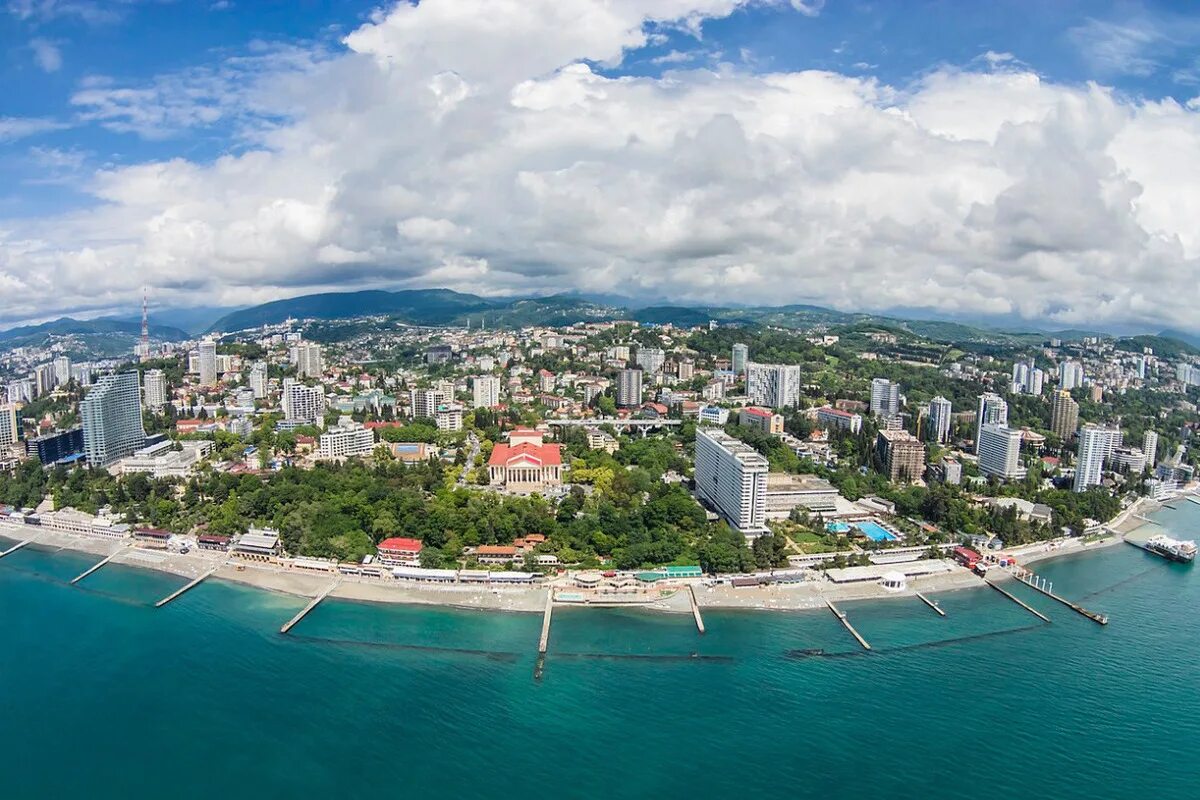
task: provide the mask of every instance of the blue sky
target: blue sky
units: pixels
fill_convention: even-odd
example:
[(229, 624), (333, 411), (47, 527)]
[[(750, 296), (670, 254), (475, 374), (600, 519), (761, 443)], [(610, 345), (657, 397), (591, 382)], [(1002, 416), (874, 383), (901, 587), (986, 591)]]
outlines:
[[(781, 241), (749, 219), (732, 220), (721, 243), (671, 242), (679, 218), (667, 215), (638, 239), (546, 236), (544, 231), (517, 233), (511, 223), (485, 237), (484, 208), (466, 209), (449, 185), (430, 183), (421, 191), (441, 197), (438, 213), (418, 214), (404, 204), (363, 225), (362, 208), (374, 170), (349, 158), (314, 171), (311, 184), (274, 187), (247, 207), (245, 214), (283, 214), (292, 228), (313, 222), (311, 247), (275, 264), (258, 253), (273, 230), (242, 231), (232, 262), (218, 242), (239, 220), (216, 220), (217, 195), (238, 190), (220, 164), (248, 168), (260, 152), (297, 171), (305, 160), (292, 150), (321, 139), (330, 148), (369, 128), (378, 137), (380, 116), (415, 143), (403, 157), (438, 142), (414, 164), (448, 157), (443, 110), (428, 116), (404, 83), (426, 86), (465, 119), (481, 125), (485, 96), (510, 113), (518, 92), (536, 89), (539, 114), (577, 92), (610, 98), (628, 89), (620, 103), (588, 105), (609, 126), (649, 93), (670, 101), (686, 90), (691, 101), (653, 130), (677, 126), (676, 136), (757, 151), (777, 129), (816, 125), (785, 146), (821, 143), (824, 133), (803, 107), (849, 109), (838, 92), (849, 91), (877, 123), (910, 116), (927, 137), (911, 144), (907, 165), (926, 159), (935, 172), (943, 145), (969, 161), (961, 176), (927, 197), (931, 211), (944, 210), (943, 193), (971, 183), (942, 233), (963, 243), (1005, 215), (1004, 190), (1022, 190), (1026, 167), (1009, 163), (1007, 184), (984, 174), (998, 158), (957, 146), (965, 136), (1001, 146), (998, 131), (1019, 129), (1036, 105), (1061, 123), (1071, 103), (1086, 103), (1101, 129), (1113, 114), (1139, 116), (1137, 130), (1110, 130), (1099, 145), (1076, 125), (1069, 157), (1079, 191), (1109, 193), (1136, 212), (1128, 237), (1103, 254), (1080, 244), (1085, 221), (1065, 218), (1050, 237), (1015, 219), (991, 257), (1022, 262), (1014, 272), (1053, 293), (1047, 261), (1067, 259), (1085, 278), (1129, 258), (1193, 270), (1193, 242), (1148, 201), (1169, 194), (1153, 180), (1171, 171), (1133, 154), (1133, 142), (1176, 141), (1170, 114), (1191, 125), (1200, 88), (1200, 14), (1185, 2), (856, 0), (615, 0), (613, 28), (559, 35), (573, 19), (594, 9), (589, 0), (505, 5), (513, 0), (427, 0), (418, 11), (356, 0), (0, 0), (0, 232), (0, 283), (34, 294), (111, 257), (165, 273), (163, 295), (178, 303), (204, 281), (176, 277), (181, 269), (261, 277), (245, 286), (215, 283), (209, 300), (258, 299), (348, 284), (392, 286), (435, 282), (501, 293), (595, 288), (586, 279), (604, 269), (637, 276), (637, 290), (706, 300), (743, 285), (748, 303), (764, 299), (753, 280), (790, 252), (819, 266), (796, 272), (795, 291), (785, 298), (859, 307), (924, 308), (907, 280), (888, 298), (859, 297), (853, 285), (827, 286), (808, 278), (863, 267), (867, 251), (895, 252), (893, 224), (914, 232), (927, 223), (896, 208), (868, 208), (854, 185), (855, 154), (838, 154), (842, 210), (830, 220), (878, 217), (870, 233), (827, 220), (803, 242)], [(467, 136), (453, 153), (473, 152), (498, 171), (487, 180), (489, 192), (504, 183), (504, 209), (561, 191), (554, 176), (605, 164), (617, 198), (648, 175), (663, 192), (675, 173), (630, 147), (617, 164), (598, 127), (581, 142), (568, 116), (545, 115), (563, 140), (541, 150), (536, 169), (522, 145), (501, 154)], [(1076, 318), (1083, 304), (1059, 296), (1031, 306), (1023, 293), (997, 304), (987, 292), (930, 303), (930, 313)], [(1131, 288), (1090, 297), (1123, 322), (1150, 317), (1157, 302)], [(820, 84), (797, 80), (774, 117), (745, 117), (750, 99), (780, 91), (768, 76), (797, 76), (819, 70)], [(66, 310), (96, 313), (136, 297), (133, 284), (100, 278), (103, 300), (68, 302)], [(145, 233), (149, 221), (182, 218), (211, 245), (190, 255), (174, 229), (169, 241)], [(807, 196), (790, 207), (771, 211), (792, 221), (811, 219), (824, 198)], [(911, 251), (905, 242), (905, 261), (950, 267), (964, 257)], [(520, 11), (565, 17), (539, 34), (517, 18)], [(193, 195), (178, 204), (164, 188), (168, 175)], [(1113, 229), (1112, 208), (1096, 209), (1095, 230)], [(500, 140), (524, 117), (500, 120), (491, 113)], [(136, 195), (155, 164), (153, 202)], [(927, 190), (929, 173), (908, 175), (909, 190)], [(974, 131), (965, 117), (1005, 116)], [(882, 130), (859, 147), (882, 147), (891, 135)], [(579, 81), (570, 64), (587, 64), (593, 77)], [(620, 118), (637, 144), (637, 115)], [(1118, 163), (1106, 171), (1091, 146)], [(755, 187), (740, 187), (737, 201), (749, 203)], [(1127, 195), (1112, 182), (1133, 175)], [(1052, 151), (1048, 129), (1035, 149)], [(713, 213), (701, 204), (678, 214)], [(801, 179), (830, 177), (812, 168)], [(680, 276), (653, 283), (650, 273)], [(354, 153), (374, 152), (366, 138)], [(758, 200), (772, 194), (765, 178)], [(1106, 88), (1089, 96), (1089, 81)]]

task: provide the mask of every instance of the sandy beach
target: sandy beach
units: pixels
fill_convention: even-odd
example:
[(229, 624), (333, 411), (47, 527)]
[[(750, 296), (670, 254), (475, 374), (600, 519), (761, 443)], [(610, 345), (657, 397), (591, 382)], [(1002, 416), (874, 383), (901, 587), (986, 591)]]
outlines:
[[(289, 566), (241, 561), (222, 552), (194, 551), (184, 554), (140, 546), (132, 541), (105, 539), (50, 530), (0, 524), (0, 536), (17, 541), (32, 535), (34, 546), (44, 549), (65, 549), (92, 554), (100, 558), (115, 554), (111, 563), (165, 572), (190, 580), (214, 569), (213, 578), (308, 599), (337, 583), (330, 597), (361, 602), (432, 605), (479, 610), (542, 613), (548, 591), (580, 593), (568, 576), (560, 576), (538, 586), (484, 586), (464, 584), (420, 584), (386, 578), (375, 578), (312, 572)], [(746, 587), (711, 585), (709, 578), (676, 583), (632, 597), (589, 596), (590, 602), (569, 603), (585, 607), (604, 607), (611, 604), (668, 613), (690, 613), (690, 601), (684, 588), (689, 582), (694, 588), (698, 606), (705, 609), (803, 610), (824, 608), (827, 601), (879, 600), (983, 587), (983, 579), (957, 564), (948, 573), (910, 578), (904, 591), (887, 590), (875, 582), (837, 584), (815, 573), (813, 580), (792, 584)], [(1122, 543), (1124, 535), (1147, 523), (1143, 516), (1163, 507), (1159, 502), (1142, 497), (1105, 526), (1106, 536), (1097, 540), (1066, 539), (1007, 549), (1001, 554), (1014, 557), (1023, 565), (1088, 552)], [(1192, 491), (1174, 499), (1185, 503)]]

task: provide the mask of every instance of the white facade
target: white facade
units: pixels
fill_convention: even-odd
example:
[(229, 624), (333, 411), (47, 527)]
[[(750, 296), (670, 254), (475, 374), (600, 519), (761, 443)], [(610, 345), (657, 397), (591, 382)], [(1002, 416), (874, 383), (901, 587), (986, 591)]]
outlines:
[(660, 371), (665, 360), (665, 352), (660, 348), (652, 348), (639, 346), (636, 358), (636, 363), (649, 373), (653, 374)]
[(766, 495), (769, 466), (767, 459), (754, 449), (720, 430), (712, 429), (698, 429), (696, 435), (695, 458), (695, 482), (698, 496), (710, 503), (730, 525), (745, 535), (754, 536), (766, 533)]
[(1152, 467), (1155, 465), (1156, 461), (1158, 438), (1158, 434), (1152, 430), (1147, 430), (1144, 434), (1143, 438), (1142, 451), (1144, 453), (1146, 465)]
[(799, 365), (761, 364), (750, 362), (747, 366), (747, 394), (753, 404), (773, 408), (796, 406), (799, 402), (801, 377)]
[(266, 363), (262, 362), (256, 362), (250, 371), (248, 380), (250, 388), (253, 393), (254, 399), (262, 399), (266, 397), (268, 393), (267, 387), (268, 381), (268, 369)]
[(0, 405), (0, 447), (13, 444), (18, 440), (20, 432), (20, 421), (15, 404), (8, 404)]
[(161, 369), (146, 370), (143, 376), (143, 396), (145, 407), (156, 411), (164, 406), (167, 401), (167, 387), (165, 374)]
[(1078, 434), (1079, 442), (1073, 491), (1082, 492), (1091, 486), (1100, 484), (1103, 465), (1106, 460), (1110, 458), (1114, 448), (1120, 445), (1121, 434), (1119, 430), (1091, 424), (1080, 427)]
[(1020, 479), (1026, 475), (1026, 471), (1020, 464), (1020, 451), (1022, 432), (1002, 424), (984, 424), (981, 429), (978, 447), (978, 465), (981, 473), (1003, 479)]
[(1084, 371), (1083, 366), (1080, 362), (1071, 360), (1060, 362), (1059, 369), (1059, 380), (1060, 388), (1069, 390), (1077, 388), (1083, 385), (1084, 381)]
[(871, 385), (870, 408), (871, 413), (876, 416), (891, 417), (898, 413), (900, 405), (900, 384), (884, 378), (874, 378)]
[(1007, 402), (1001, 397), (994, 393), (980, 394), (976, 422), (975, 448), (978, 455), (981, 431), (984, 425), (992, 424), (1007, 425), (1008, 417), (1008, 409)]
[(440, 430), (455, 432), (463, 430), (463, 418), (464, 414), (463, 407), (458, 404), (440, 404), (436, 410), (434, 418), (436, 426)]
[(146, 438), (143, 426), (139, 380), (136, 371), (102, 376), (79, 404), (80, 417), (83, 423), (84, 449), (89, 465), (103, 467), (142, 448)]
[(199, 382), (201, 386), (214, 386), (217, 381), (217, 365), (216, 342), (208, 338), (198, 345), (198, 364)]
[(374, 432), (347, 418), (342, 418), (337, 426), (328, 430), (320, 436), (318, 457), (322, 459), (335, 459), (348, 457), (369, 455), (373, 451), (375, 443)]
[(306, 343), (302, 342), (291, 349), (292, 362), (296, 366), (298, 375), (302, 377), (319, 378), (324, 372), (322, 353), (320, 346), (314, 343)]
[(928, 439), (940, 443), (948, 441), (950, 434), (952, 405), (949, 400), (938, 395), (930, 401), (928, 423)]
[(732, 369), (735, 374), (741, 375), (745, 372), (749, 363), (749, 349), (746, 344), (738, 343), (733, 345), (732, 350)]
[(643, 391), (642, 382), (644, 372), (640, 369), (624, 369), (619, 372), (617, 388), (617, 405), (625, 407), (633, 407), (640, 406), (642, 402)]
[(427, 418), (432, 419), (436, 416), (437, 406), (452, 399), (452, 393), (449, 397), (442, 391), (438, 389), (423, 388), (410, 390), (410, 410), (413, 418)]
[(66, 355), (55, 358), (53, 363), (55, 376), (56, 385), (60, 387), (68, 383), (71, 377), (71, 361)]
[(500, 401), (500, 379), (493, 376), (477, 376), (472, 379), (472, 404), (474, 408), (491, 408), (497, 406)]
[(326, 403), (324, 388), (320, 386), (308, 387), (289, 378), (284, 381), (282, 397), (282, 403), (285, 419), (302, 421), (309, 423), (315, 423), (322, 419), (324, 415)]

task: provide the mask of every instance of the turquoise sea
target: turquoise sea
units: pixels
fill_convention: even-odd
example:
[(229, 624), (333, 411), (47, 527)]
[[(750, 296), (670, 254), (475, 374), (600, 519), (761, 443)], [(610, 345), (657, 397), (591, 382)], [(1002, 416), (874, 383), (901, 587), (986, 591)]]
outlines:
[[(1196, 798), (1200, 748), (1200, 567), (1177, 566), (1122, 545), (1037, 566), (1060, 592), (1112, 618), (1104, 628), (1021, 585), (1012, 590), (1053, 619), (1046, 625), (989, 589), (942, 594), (943, 620), (915, 599), (843, 604), (852, 621), (876, 649), (864, 654), (829, 613), (707, 612), (708, 635), (698, 636), (690, 617), (566, 609), (556, 612), (544, 677), (533, 680), (540, 616), (325, 602), (287, 637), (276, 632), (303, 601), (210, 580), (162, 610), (151, 605), (182, 581), (158, 573), (108, 566), (76, 587), (66, 582), (94, 560), (92, 556), (26, 548), (0, 560), (0, 798), (337, 798), (421, 796), (467, 798), (811, 797), (816, 798)], [(1177, 534), (1200, 535), (1200, 506), (1186, 501), (1156, 519)]]

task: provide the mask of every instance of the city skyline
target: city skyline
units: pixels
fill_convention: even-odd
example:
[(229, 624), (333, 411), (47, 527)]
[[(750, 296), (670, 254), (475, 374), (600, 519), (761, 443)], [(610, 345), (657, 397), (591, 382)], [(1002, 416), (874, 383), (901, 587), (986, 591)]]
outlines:
[[(1064, 3), (1050, 10), (1019, 3), (986, 14), (916, 1), (882, 9), (855, 2), (700, 0), (625, 2), (599, 8), (587, 0), (549, 3), (526, 23), (475, 0), (428, 0), (418, 6), (317, 3), (294, 15), (234, 4), (8, 3), (5, 41), (14, 57), (3, 73), (15, 90), (0, 121), (0, 165), (10, 189), (0, 198), (0, 270), (6, 290), (0, 316), (6, 323), (46, 317), (35, 301), (53, 293), (57, 313), (92, 315), (138, 306), (143, 284), (158, 286), (158, 306), (237, 305), (332, 289), (447, 286), (496, 296), (611, 291), (697, 303), (811, 302), (836, 309), (1027, 320), (1067, 327), (1136, 325), (1193, 329), (1194, 280), (1171, 288), (1156, 276), (1195, 274), (1200, 246), (1191, 225), (1200, 137), (1191, 51), (1200, 27), (1174, 3)], [(588, 14), (594, 23), (539, 49), (548, 29)], [(911, 22), (932, 12), (949, 34), (930, 44)], [(392, 137), (396, 119), (406, 119), (407, 137)]]

